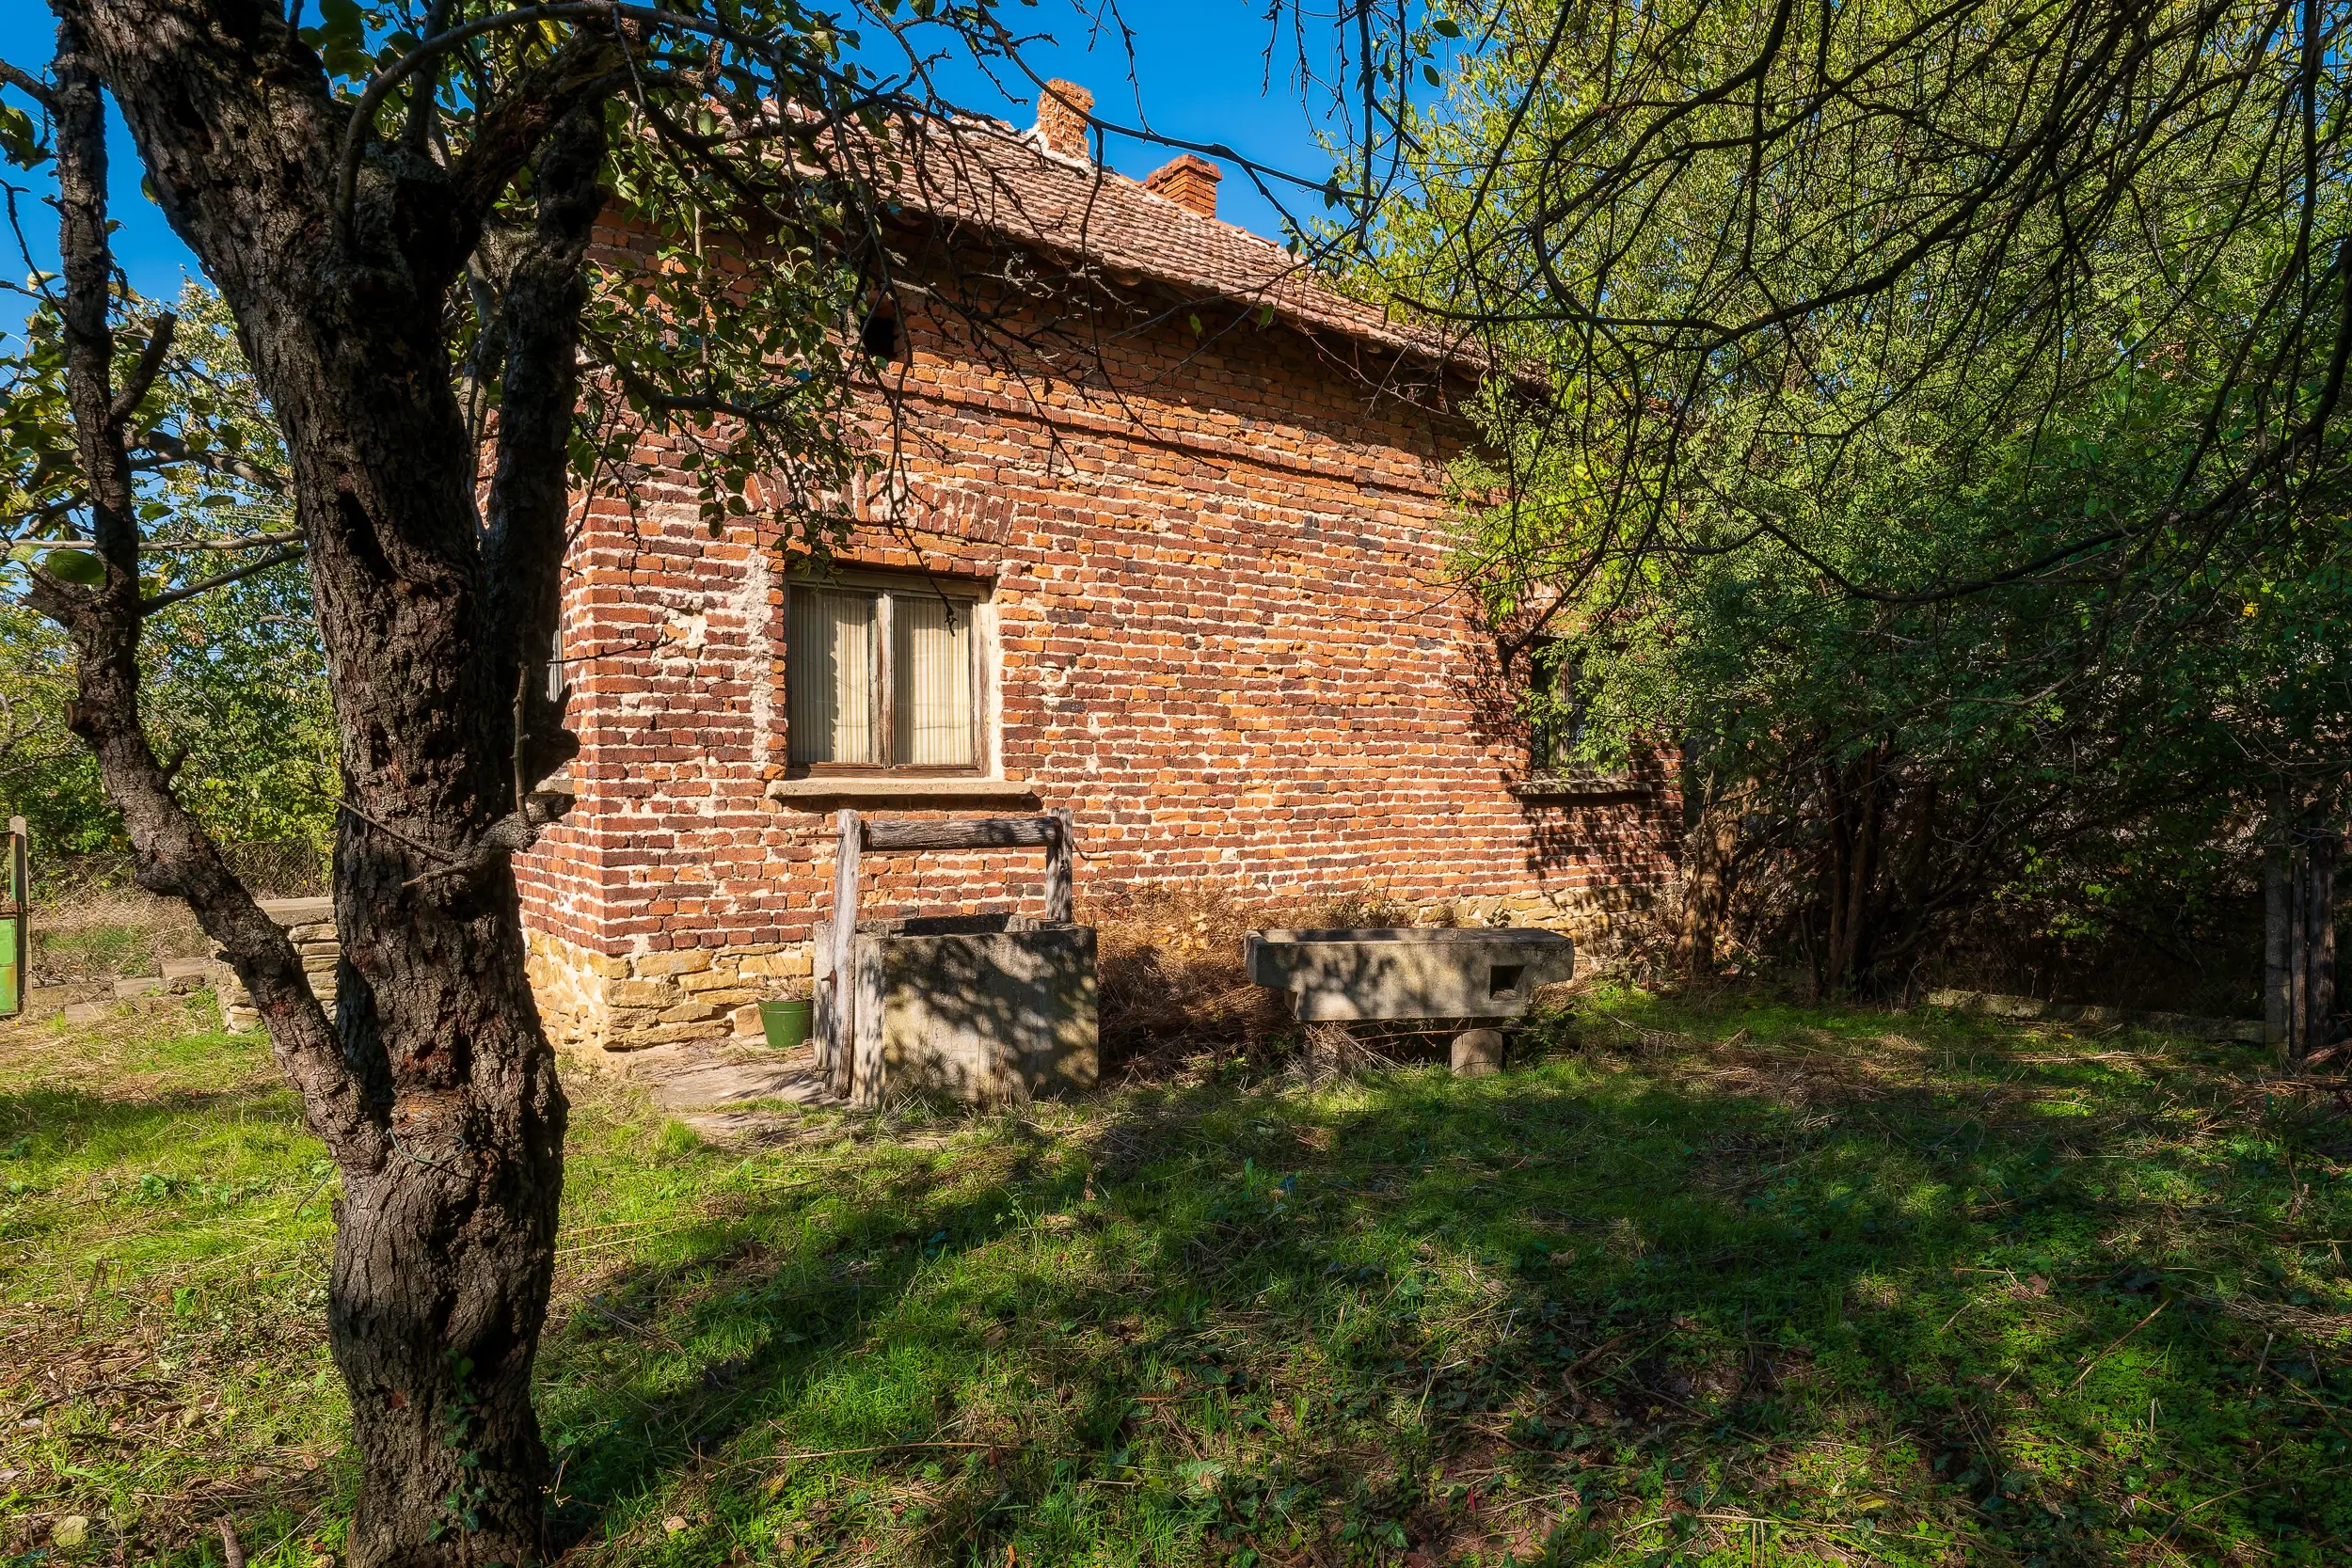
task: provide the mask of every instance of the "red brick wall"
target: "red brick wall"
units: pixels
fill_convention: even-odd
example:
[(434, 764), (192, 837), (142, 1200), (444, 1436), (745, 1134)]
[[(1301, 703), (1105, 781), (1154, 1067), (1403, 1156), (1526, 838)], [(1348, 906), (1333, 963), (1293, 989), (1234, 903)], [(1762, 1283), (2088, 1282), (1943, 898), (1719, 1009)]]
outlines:
[[(1022, 382), (961, 354), (914, 318), (905, 402), (911, 485), (895, 510), (866, 498), (849, 560), (993, 578), (1003, 774), (1032, 785), (1033, 802), (989, 800), (993, 813), (1072, 807), (1079, 823), (1079, 895), (1155, 880), (1214, 880), (1261, 895), (1378, 891), (1399, 901), (1454, 900), (1568, 927), (1642, 901), (1669, 877), (1679, 803), (1665, 774), (1615, 800), (1535, 802), (1513, 796), (1525, 750), (1486, 672), (1493, 651), (1445, 578), (1450, 523), (1438, 486), (1454, 429), (1447, 419), (1372, 390), (1353, 347), (1275, 325), (1215, 323), (1202, 342), (1180, 317), (1104, 348), (1091, 388)], [(771, 800), (764, 787), (784, 773), (783, 547), (769, 524), (709, 538), (674, 469), (624, 503), (597, 501), (567, 565), (564, 633), (580, 740), (577, 808), (519, 867), (531, 927), (632, 993), (637, 1037), (692, 1034), (761, 990), (755, 977), (706, 981), (707, 1001), (662, 1000), (677, 964), (645, 958), (682, 948), (752, 953), (768, 974), (806, 974), (797, 949), (830, 899), (833, 801)], [(938, 855), (869, 859), (865, 911), (1034, 906), (1043, 871), (1037, 856)], [(908, 809), (878, 798), (846, 801), (876, 814)]]

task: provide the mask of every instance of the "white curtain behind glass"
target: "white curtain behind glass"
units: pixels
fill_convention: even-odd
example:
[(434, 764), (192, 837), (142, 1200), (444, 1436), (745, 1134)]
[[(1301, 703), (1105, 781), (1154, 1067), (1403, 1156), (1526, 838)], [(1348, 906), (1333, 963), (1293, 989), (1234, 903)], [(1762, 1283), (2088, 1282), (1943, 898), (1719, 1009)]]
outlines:
[(874, 710), (876, 690), (875, 648), (876, 598), (874, 594), (796, 589), (791, 593), (787, 683), (787, 716), (790, 759), (796, 763), (876, 764)]
[(909, 594), (893, 596), (895, 685), (893, 760), (901, 766), (959, 767), (974, 765), (972, 668), (973, 605), (959, 603), (950, 608), (938, 597)]

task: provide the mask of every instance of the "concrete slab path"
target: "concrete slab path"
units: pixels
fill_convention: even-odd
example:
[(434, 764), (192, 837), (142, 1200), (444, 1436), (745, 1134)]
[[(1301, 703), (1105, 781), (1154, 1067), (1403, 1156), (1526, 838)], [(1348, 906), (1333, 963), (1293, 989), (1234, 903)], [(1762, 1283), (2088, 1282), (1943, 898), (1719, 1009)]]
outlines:
[(802, 1117), (796, 1111), (774, 1104), (820, 1106), (840, 1104), (818, 1072), (813, 1050), (782, 1054), (763, 1048), (682, 1043), (630, 1053), (622, 1064), (629, 1080), (645, 1087), (657, 1103), (705, 1138), (721, 1143), (759, 1142), (796, 1135)]

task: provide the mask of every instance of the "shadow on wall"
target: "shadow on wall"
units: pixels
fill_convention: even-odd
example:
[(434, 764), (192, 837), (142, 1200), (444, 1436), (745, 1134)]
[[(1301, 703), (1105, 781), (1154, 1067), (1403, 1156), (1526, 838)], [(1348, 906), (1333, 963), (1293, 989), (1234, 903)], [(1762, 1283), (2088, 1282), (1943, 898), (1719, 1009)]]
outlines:
[(1481, 616), (1473, 616), (1470, 623), (1469, 656), (1452, 678), (1455, 698), (1470, 713), (1471, 737), (1482, 746), (1498, 748), (1525, 758), (1532, 737), (1530, 725), (1518, 705), (1524, 684), (1508, 678), (1501, 658), (1502, 631)]
[(1525, 794), (1520, 808), (1530, 826), (1529, 868), (1540, 874), (1590, 866), (1611, 874), (1613, 881), (1660, 881), (1661, 869), (1668, 875), (1683, 832), (1677, 782), (1670, 766), (1670, 753), (1652, 750), (1635, 752), (1624, 772), (1604, 778), (1567, 782), (1557, 794)]
[(1624, 770), (1605, 776), (1565, 779), (1548, 793), (1531, 789), (1534, 729), (1519, 708), (1526, 683), (1503, 668), (1497, 627), (1477, 621), (1470, 657), (1454, 682), (1457, 699), (1471, 712), (1471, 733), (1480, 744), (1500, 750), (1516, 763), (1507, 781), (1517, 786), (1530, 835), (1526, 865), (1550, 892), (1582, 894), (1576, 901), (1605, 916), (1645, 911), (1656, 891), (1671, 880), (1682, 832), (1674, 752), (1669, 748), (1637, 748)]

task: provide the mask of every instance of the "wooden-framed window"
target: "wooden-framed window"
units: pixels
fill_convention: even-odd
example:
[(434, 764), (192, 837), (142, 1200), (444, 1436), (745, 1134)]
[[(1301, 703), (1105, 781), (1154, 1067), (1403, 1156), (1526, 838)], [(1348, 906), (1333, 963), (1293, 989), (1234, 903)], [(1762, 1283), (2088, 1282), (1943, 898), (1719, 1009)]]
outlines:
[(863, 574), (837, 581), (791, 583), (787, 599), (787, 700), (790, 767), (810, 773), (982, 775), (986, 768), (987, 648), (981, 623), (986, 594), (974, 585)]
[(1589, 726), (1590, 702), (1572, 646), (1566, 641), (1545, 639), (1531, 648), (1532, 678), (1541, 698), (1530, 733), (1530, 772), (1539, 776), (1568, 776), (1591, 771), (1576, 758)]

